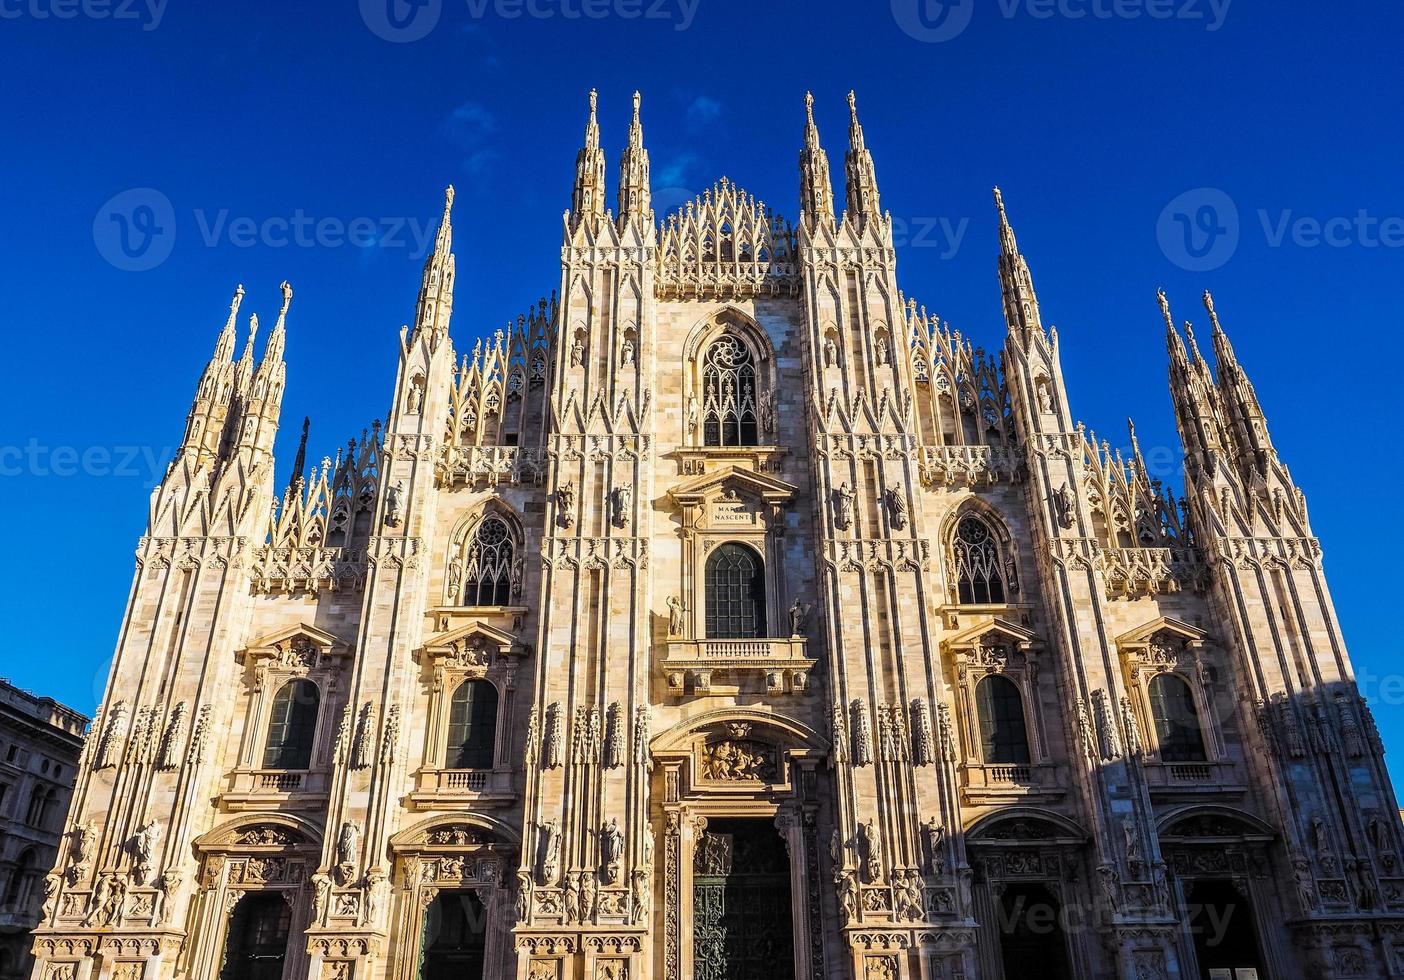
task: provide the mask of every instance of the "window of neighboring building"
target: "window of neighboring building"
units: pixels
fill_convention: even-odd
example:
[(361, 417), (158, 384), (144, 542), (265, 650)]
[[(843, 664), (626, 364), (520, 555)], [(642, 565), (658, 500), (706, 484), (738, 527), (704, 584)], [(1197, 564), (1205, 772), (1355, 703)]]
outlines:
[(263, 764), (263, 769), (304, 770), (309, 768), (314, 745), (320, 698), (318, 687), (312, 682), (304, 679), (295, 679), (284, 685), (274, 697)]
[(471, 679), (460, 685), (451, 700), (446, 759), (446, 769), (489, 769), (493, 768), (499, 697), (496, 688), (487, 680)]
[(983, 760), (987, 763), (1025, 765), (1031, 762), (1021, 693), (1015, 683), (1004, 677), (992, 675), (982, 679), (976, 686), (976, 704), (981, 736)]
[(767, 635), (764, 567), (760, 555), (748, 546), (728, 542), (716, 548), (708, 558), (705, 571), (706, 607), (706, 636), (715, 639), (740, 638), (759, 638)]

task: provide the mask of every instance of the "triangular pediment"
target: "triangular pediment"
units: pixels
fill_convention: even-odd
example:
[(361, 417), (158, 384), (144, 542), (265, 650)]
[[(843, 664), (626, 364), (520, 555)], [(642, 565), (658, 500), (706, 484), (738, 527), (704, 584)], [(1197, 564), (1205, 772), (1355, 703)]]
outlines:
[(347, 652), (346, 644), (337, 636), (319, 628), (303, 623), (299, 623), (268, 634), (249, 644), (246, 648), (246, 652), (256, 654), (269, 654), (278, 652), (300, 641), (315, 647), (324, 654), (338, 654)]
[(527, 648), (513, 635), (486, 622), (475, 622), (431, 638), (425, 644), (425, 650), (432, 654), (455, 655), (466, 650), (494, 651), (500, 655), (519, 656), (526, 654)]
[(720, 495), (729, 489), (770, 504), (785, 504), (793, 500), (800, 488), (783, 480), (742, 467), (727, 466), (712, 472), (701, 474), (673, 488), (669, 494), (680, 504), (697, 504)]
[(1021, 651), (1032, 651), (1041, 648), (1042, 642), (1036, 634), (1026, 628), (999, 617), (995, 617), (972, 626), (949, 638), (945, 642), (946, 648), (953, 652), (973, 649), (978, 646), (999, 642), (1006, 643)]
[(1162, 617), (1134, 629), (1118, 637), (1116, 642), (1118, 647), (1124, 649), (1145, 646), (1162, 633), (1169, 634), (1184, 643), (1203, 643), (1209, 638), (1207, 633), (1191, 625), (1169, 617)]

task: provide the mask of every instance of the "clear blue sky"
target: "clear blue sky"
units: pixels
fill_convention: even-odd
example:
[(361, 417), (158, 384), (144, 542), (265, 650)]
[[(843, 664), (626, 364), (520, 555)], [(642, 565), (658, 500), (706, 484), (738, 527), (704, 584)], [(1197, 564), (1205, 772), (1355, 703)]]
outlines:
[[(1049, 320), (1059, 326), (1075, 413), (1118, 445), (1133, 414), (1146, 449), (1167, 461), (1175, 441), (1155, 287), (1165, 285), (1181, 318), (1205, 319), (1197, 297), (1208, 286), (1266, 405), (1281, 454), (1308, 495), (1347, 639), (1403, 776), (1404, 690), (1396, 665), (1401, 463), (1395, 433), (1404, 198), (1398, 54), (1404, 11), (1398, 4), (1182, 0), (974, 0), (970, 8), (915, 0), (734, 2), (718, 0), (448, 0), (400, 10), (405, 25), (393, 27), (384, 0), (218, 4), (181, 0), (0, 0), (0, 201), (6, 233), (0, 272), (9, 362), (0, 391), (0, 497), (9, 532), (0, 593), (7, 630), (0, 674), (90, 712), (100, 692), (126, 597), (151, 485), (179, 438), (192, 391), (237, 282), (250, 291), (244, 307), (271, 323), (284, 277), (294, 284), (281, 462), (288, 466), (301, 417), (312, 416), (312, 458), (328, 454), (385, 410), (396, 362), (397, 328), (412, 315), (422, 255), (412, 232), (435, 221), (447, 182), (458, 186), (456, 343), (463, 350), (556, 286), (560, 233), (589, 87), (598, 87), (612, 186), (633, 89), (641, 89), (657, 194), (674, 205), (725, 174), (793, 218), (805, 89), (815, 90), (819, 123), (840, 181), (848, 89), (856, 88), (885, 203), (906, 231), (898, 273), (907, 291), (985, 346), (1002, 343), (991, 185), (1002, 185)], [(299, 216), (324, 226), (306, 242), (282, 231)], [(1301, 219), (1333, 224), (1328, 245)]]

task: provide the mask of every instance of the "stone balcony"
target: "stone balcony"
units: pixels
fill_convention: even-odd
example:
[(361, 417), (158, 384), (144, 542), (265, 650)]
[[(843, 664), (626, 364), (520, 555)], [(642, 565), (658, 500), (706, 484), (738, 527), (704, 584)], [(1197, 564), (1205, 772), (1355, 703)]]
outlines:
[(408, 798), (410, 807), (417, 810), (468, 810), (509, 804), (517, 799), (511, 771), (499, 769), (442, 769), (422, 768), (415, 773), (415, 788)]
[(330, 774), (327, 770), (289, 770), (241, 769), (231, 773), (229, 789), (222, 796), (221, 803), (231, 810), (256, 810), (277, 806), (293, 809), (324, 806), (328, 797)]
[(1143, 766), (1149, 790), (1154, 797), (1163, 798), (1196, 797), (1206, 795), (1232, 795), (1244, 793), (1247, 788), (1234, 763), (1226, 761), (1184, 762), (1164, 762), (1146, 759)]
[(669, 694), (681, 697), (763, 691), (768, 694), (801, 693), (807, 690), (811, 673), (818, 662), (807, 655), (807, 640), (803, 637), (786, 638), (669, 640), (662, 666)]
[(962, 794), (968, 804), (977, 805), (1025, 801), (1030, 802), (1055, 800), (1066, 793), (1061, 767), (1053, 763), (1008, 764), (971, 762), (962, 767)]

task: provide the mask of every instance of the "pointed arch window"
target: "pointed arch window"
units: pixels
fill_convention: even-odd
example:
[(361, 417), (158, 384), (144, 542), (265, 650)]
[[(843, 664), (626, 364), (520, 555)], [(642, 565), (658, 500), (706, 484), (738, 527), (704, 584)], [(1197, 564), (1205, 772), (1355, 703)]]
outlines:
[(295, 679), (284, 685), (274, 697), (263, 764), (265, 770), (305, 770), (310, 767), (320, 703), (320, 695), (316, 684), (306, 679)]
[(1007, 678), (991, 674), (982, 679), (976, 686), (976, 705), (981, 737), (983, 760), (987, 763), (1018, 765), (1026, 765), (1031, 762), (1021, 693), (1015, 683)]
[(478, 527), (469, 546), (465, 570), (466, 590), (464, 604), (468, 606), (504, 606), (509, 604), (515, 555), (513, 537), (508, 523), (500, 517), (488, 516)]
[(706, 601), (706, 635), (711, 639), (760, 638), (766, 635), (766, 609), (764, 567), (758, 552), (742, 544), (728, 543), (717, 547), (707, 559), (705, 577)]
[(965, 605), (1003, 604), (1008, 600), (1002, 554), (994, 531), (986, 521), (978, 516), (969, 515), (962, 518), (957, 525), (953, 544), (954, 576), (956, 580), (958, 603)]
[(1188, 683), (1182, 678), (1174, 674), (1162, 673), (1151, 679), (1148, 688), (1151, 709), (1161, 760), (1165, 762), (1204, 762), (1208, 759), (1193, 693)]
[(469, 679), (459, 686), (451, 699), (446, 758), (446, 768), (478, 770), (493, 768), (499, 697), (496, 688), (487, 680)]
[(702, 377), (703, 399), (703, 439), (706, 446), (755, 446), (759, 441), (757, 373), (755, 357), (750, 348), (735, 334), (725, 333), (711, 344), (704, 355)]

